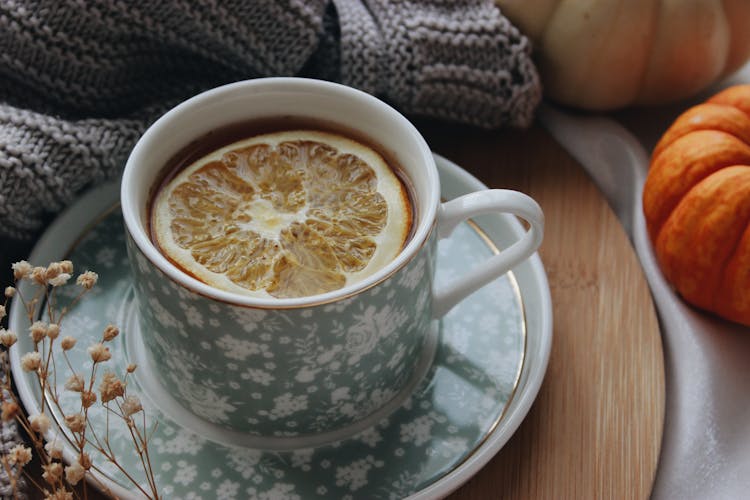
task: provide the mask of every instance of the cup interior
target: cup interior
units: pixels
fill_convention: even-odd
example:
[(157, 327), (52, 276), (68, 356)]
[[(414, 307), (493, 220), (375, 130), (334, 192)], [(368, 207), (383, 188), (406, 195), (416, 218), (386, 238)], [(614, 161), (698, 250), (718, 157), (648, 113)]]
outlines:
[[(226, 302), (259, 307), (299, 307), (333, 300), (360, 292), (383, 280), (413, 257), (427, 238), (434, 223), (439, 202), (439, 180), (433, 157), (425, 141), (413, 125), (395, 109), (369, 94), (336, 83), (300, 78), (264, 78), (233, 83), (200, 94), (180, 104), (162, 116), (145, 132), (132, 151), (124, 170), (121, 188), (122, 211), (127, 230), (140, 250), (148, 260), (173, 280), (198, 293)], [(149, 237), (149, 205), (152, 194), (171, 160), (188, 145), (214, 131), (233, 125), (256, 120), (277, 120), (286, 117), (329, 124), (354, 133), (379, 150), (402, 171), (410, 188), (415, 213), (412, 237), (398, 257), (368, 278), (338, 290), (320, 295), (290, 299), (261, 299), (220, 290), (209, 286), (181, 271), (160, 253)]]

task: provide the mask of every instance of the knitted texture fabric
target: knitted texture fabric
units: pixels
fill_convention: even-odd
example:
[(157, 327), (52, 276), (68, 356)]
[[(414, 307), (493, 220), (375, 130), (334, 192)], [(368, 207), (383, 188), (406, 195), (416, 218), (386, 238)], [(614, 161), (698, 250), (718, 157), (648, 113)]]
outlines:
[[(304, 76), (337, 81), (379, 96), (407, 114), (435, 117), (487, 128), (503, 126), (529, 126), (542, 95), (528, 40), (502, 16), (492, 0), (162, 0), (1, 0), (0, 9), (0, 238), (26, 239), (38, 233), (47, 217), (67, 206), (83, 189), (119, 175), (138, 137), (153, 120), (175, 104), (206, 89), (234, 81), (265, 76)], [(14, 423), (0, 425), (2, 453), (6, 453), (19, 439)], [(0, 470), (0, 497), (10, 495), (8, 478)]]
[(264, 76), (298, 75), (333, 80), (376, 94), (407, 114), (432, 116), (484, 127), (528, 126), (541, 96), (538, 76), (532, 62), (530, 42), (502, 16), (492, 0), (333, 0), (254, 0), (196, 1), (174, 0), (6, 0), (0, 3), (0, 140), (0, 237), (28, 238), (41, 227), (44, 215), (65, 207), (83, 188), (119, 174), (137, 137), (160, 114), (177, 102), (208, 88), (243, 79)]
[(493, 2), (467, 0), (455, 2), (432, 0), (401, 1), (371, 0), (364, 4), (345, 0), (334, 0), (339, 14), (342, 47), (341, 80), (348, 85), (385, 97), (406, 113), (437, 117), (488, 128), (502, 125), (529, 126), (540, 97), (539, 81), (531, 59), (529, 42), (500, 12)]

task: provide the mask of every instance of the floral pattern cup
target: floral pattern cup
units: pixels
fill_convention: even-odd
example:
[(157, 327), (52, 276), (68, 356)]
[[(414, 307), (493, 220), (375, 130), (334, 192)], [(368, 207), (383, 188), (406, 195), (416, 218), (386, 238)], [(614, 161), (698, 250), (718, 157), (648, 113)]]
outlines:
[[(152, 367), (168, 390), (188, 410), (213, 424), (259, 436), (291, 438), (358, 428), (396, 406), (425, 363), (430, 336), (436, 334), (439, 318), (470, 293), (489, 283), (534, 253), (542, 240), (543, 214), (537, 203), (524, 194), (506, 190), (478, 191), (441, 205), (438, 173), (429, 147), (414, 126), (393, 108), (368, 94), (338, 84), (299, 78), (267, 78), (240, 82), (213, 89), (183, 102), (156, 121), (138, 141), (125, 167), (121, 188), (121, 203), (126, 228), (128, 253), (135, 281), (142, 336)], [(182, 148), (213, 130), (252, 119), (288, 116), (329, 123), (357, 132), (386, 149), (403, 169), (413, 190), (415, 214), (413, 235), (399, 256), (369, 278), (336, 291), (310, 297), (287, 299), (259, 299), (212, 288), (181, 271), (160, 253), (149, 237), (148, 200), (166, 163)], [(524, 218), (530, 227), (524, 237), (488, 260), (478, 264), (445, 289), (434, 290), (436, 243), (465, 219), (489, 212), (508, 212)]]

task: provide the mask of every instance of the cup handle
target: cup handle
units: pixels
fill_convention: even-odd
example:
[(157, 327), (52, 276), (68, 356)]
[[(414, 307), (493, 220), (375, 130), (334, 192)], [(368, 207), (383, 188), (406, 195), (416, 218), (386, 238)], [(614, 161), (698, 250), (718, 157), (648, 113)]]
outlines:
[(433, 293), (433, 314), (436, 319), (442, 317), (457, 304), (470, 294), (494, 280), (533, 254), (542, 242), (544, 226), (544, 215), (537, 202), (525, 194), (510, 190), (495, 189), (473, 192), (441, 204), (438, 211), (437, 223), (438, 239), (447, 238), (460, 223), (472, 217), (483, 214), (500, 212), (513, 214), (527, 221), (530, 227), (523, 237), (482, 264), (475, 267), (459, 278)]

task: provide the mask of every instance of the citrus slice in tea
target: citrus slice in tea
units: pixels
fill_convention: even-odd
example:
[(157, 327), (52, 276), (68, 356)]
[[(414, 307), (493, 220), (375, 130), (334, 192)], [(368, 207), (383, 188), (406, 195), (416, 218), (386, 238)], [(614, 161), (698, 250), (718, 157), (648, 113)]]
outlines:
[(412, 209), (404, 184), (381, 156), (371, 148), (351, 139), (327, 132), (296, 130), (259, 135), (236, 142), (210, 153), (181, 170), (160, 189), (152, 206), (152, 232), (162, 253), (185, 271), (207, 284), (220, 289), (261, 297), (291, 298), (315, 295), (335, 290), (364, 279), (394, 259), (405, 245), (412, 222)]

